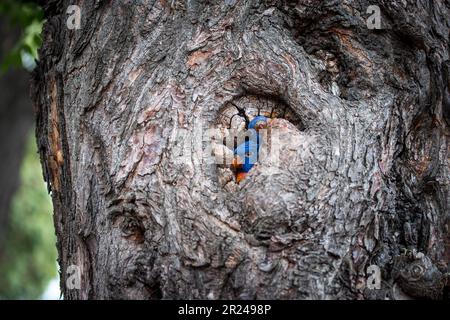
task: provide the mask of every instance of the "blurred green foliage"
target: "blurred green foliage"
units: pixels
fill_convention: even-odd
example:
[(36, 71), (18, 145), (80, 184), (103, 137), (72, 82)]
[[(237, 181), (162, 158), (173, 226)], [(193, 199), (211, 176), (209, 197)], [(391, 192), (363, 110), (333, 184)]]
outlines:
[(27, 144), (25, 156), (21, 168), (21, 184), (12, 201), (10, 217), (10, 223), (6, 238), (4, 254), (0, 263), (0, 299), (35, 299), (40, 297), (50, 280), (56, 277), (57, 273), (56, 256), (56, 240), (52, 216), (52, 204), (42, 177), (42, 171), (37, 150), (34, 134), (30, 134)]
[[(0, 299), (33, 299), (40, 298), (51, 279), (55, 278), (57, 274), (56, 253), (56, 240), (52, 216), (52, 204), (42, 177), (42, 171), (36, 145), (34, 134), (30, 134), (26, 147), (26, 150), (20, 173), (21, 184), (12, 201), (8, 227), (0, 264)], [(0, 0), (0, 19), (5, 19), (11, 32), (17, 28), (21, 29), (21, 36), (11, 51), (5, 54), (0, 62), (0, 77), (8, 68), (15, 67), (31, 70), (35, 67), (35, 61), (38, 57), (38, 50), (41, 45), (41, 33), (43, 22), (43, 12), (37, 4), (21, 0)]]
[(35, 61), (38, 57), (38, 49), (41, 45), (42, 41), (40, 36), (43, 24), (43, 11), (37, 4), (30, 2), (14, 0), (1, 0), (0, 5), (0, 17), (8, 20), (10, 27), (20, 27), (22, 31), (22, 34), (19, 40), (13, 49), (8, 53), (6, 55), (0, 63), (0, 72), (4, 72), (10, 67), (23, 67), (28, 70), (34, 69)]

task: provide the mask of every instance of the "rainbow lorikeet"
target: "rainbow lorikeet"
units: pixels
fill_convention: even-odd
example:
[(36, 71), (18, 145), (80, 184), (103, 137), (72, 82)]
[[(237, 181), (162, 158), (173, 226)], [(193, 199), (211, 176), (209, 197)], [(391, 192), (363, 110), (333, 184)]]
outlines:
[(258, 159), (260, 145), (261, 145), (259, 130), (267, 127), (268, 122), (268, 118), (264, 116), (257, 116), (249, 123), (248, 127), (249, 139), (235, 148), (234, 151), (234, 158), (231, 167), (236, 177), (237, 184), (238, 183), (243, 180), (247, 174), (252, 168)]

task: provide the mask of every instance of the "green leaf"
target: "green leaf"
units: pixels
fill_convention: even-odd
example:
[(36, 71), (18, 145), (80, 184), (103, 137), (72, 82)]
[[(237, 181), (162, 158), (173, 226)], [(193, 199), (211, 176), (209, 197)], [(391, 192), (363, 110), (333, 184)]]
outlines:
[(38, 60), (38, 50), (42, 44), (41, 35), (43, 23), (43, 11), (39, 6), (33, 3), (14, 0), (3, 0), (0, 4), (0, 18), (6, 17), (11, 26), (19, 26), (22, 30), (22, 34), (19, 40), (13, 49), (5, 57), (0, 63), (0, 72), (4, 72), (8, 70), (8, 68), (21, 67), (29, 69), (31, 65), (28, 58), (25, 62), (20, 58), (24, 55), (20, 53), (25, 52), (31, 55), (34, 59)]

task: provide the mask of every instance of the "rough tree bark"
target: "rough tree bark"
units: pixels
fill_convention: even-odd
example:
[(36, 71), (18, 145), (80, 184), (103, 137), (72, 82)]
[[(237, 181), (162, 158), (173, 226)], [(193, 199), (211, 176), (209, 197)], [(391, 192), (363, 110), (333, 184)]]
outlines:
[[(37, 137), (45, 176), (53, 198), (63, 294), (68, 299), (111, 298), (304, 299), (357, 299), (443, 298), (449, 258), (448, 210), (449, 206), (449, 139), (450, 109), (449, 82), (449, 1), (402, 0), (294, 1), (259, 1), (243, 0), (209, 1), (103, 1), (75, 1), (81, 8), (81, 30), (66, 29), (68, 1), (50, 1), (44, 5), (47, 21), (43, 31), (44, 43), (34, 81), (33, 96), (37, 113)], [(253, 109), (274, 109), (281, 129), (279, 162), (260, 162), (240, 185), (226, 179), (227, 169), (203, 161), (199, 148), (190, 153), (186, 146), (198, 145), (198, 129), (222, 124), (231, 104), (250, 117)], [(371, 31), (366, 25), (368, 5), (381, 7), (381, 29)], [(367, 286), (367, 267), (376, 264), (381, 270), (381, 289), (375, 290)], [(77, 265), (81, 271), (81, 289), (66, 287), (68, 266)]]

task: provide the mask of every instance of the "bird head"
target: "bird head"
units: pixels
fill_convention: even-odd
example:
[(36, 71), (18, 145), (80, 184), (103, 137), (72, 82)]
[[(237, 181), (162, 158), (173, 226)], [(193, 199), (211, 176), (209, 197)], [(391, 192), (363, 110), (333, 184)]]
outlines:
[(251, 120), (248, 126), (249, 129), (254, 129), (258, 131), (258, 130), (267, 128), (268, 122), (269, 119), (267, 117), (263, 116), (257, 116)]

